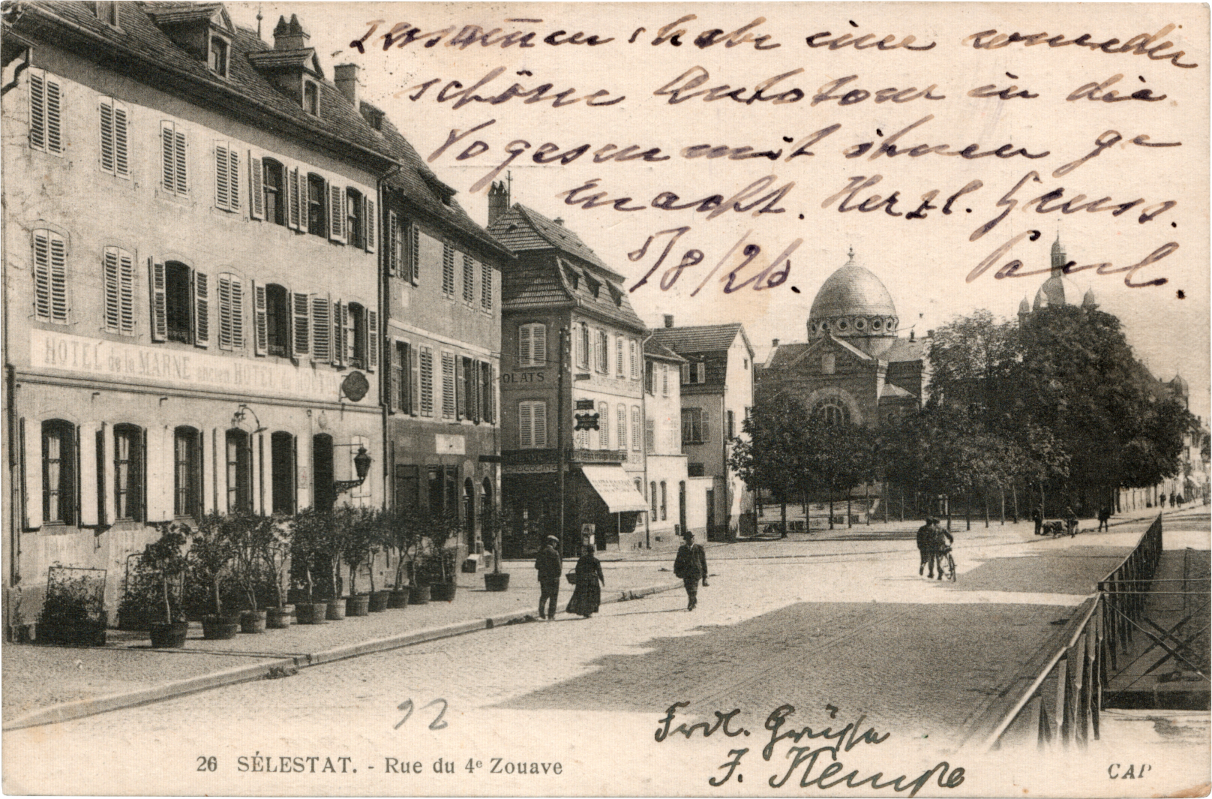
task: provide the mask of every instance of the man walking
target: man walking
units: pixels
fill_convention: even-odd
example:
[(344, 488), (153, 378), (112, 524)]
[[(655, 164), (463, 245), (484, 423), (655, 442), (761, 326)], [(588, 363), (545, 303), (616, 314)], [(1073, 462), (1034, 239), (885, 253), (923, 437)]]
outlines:
[(918, 529), (916, 539), (920, 555), (919, 576), (921, 576), (928, 565), (930, 569), (930, 578), (933, 578), (934, 554), (932, 547), (933, 537), (933, 526), (939, 522), (933, 517), (927, 517), (925, 524)]
[(1032, 517), (1034, 524), (1034, 534), (1038, 536), (1042, 534), (1042, 527), (1044, 518), (1042, 506), (1038, 506), (1033, 510)]
[(688, 599), (687, 611), (693, 611), (697, 604), (697, 590), (700, 579), (704, 587), (708, 585), (707, 578), (708, 573), (704, 550), (702, 546), (694, 543), (694, 534), (688, 530), (684, 536), (685, 542), (679, 549), (675, 558), (674, 571), (675, 576), (683, 580)]
[(1109, 520), (1111, 513), (1108, 507), (1104, 505), (1104, 506), (1100, 508), (1098, 515), (1098, 526), (1097, 531), (1109, 531)]
[(941, 581), (944, 577), (945, 568), (943, 563), (945, 555), (950, 551), (950, 547), (954, 540), (952, 534), (941, 526), (938, 519), (931, 518), (929, 528), (929, 545), (931, 549), (931, 564), (937, 563), (937, 579)]
[(544, 547), (540, 551), (535, 562), (541, 593), (539, 605), (539, 615), (541, 619), (553, 619), (556, 612), (560, 582), (562, 574), (562, 559), (557, 549), (560, 540), (555, 536), (548, 536)]

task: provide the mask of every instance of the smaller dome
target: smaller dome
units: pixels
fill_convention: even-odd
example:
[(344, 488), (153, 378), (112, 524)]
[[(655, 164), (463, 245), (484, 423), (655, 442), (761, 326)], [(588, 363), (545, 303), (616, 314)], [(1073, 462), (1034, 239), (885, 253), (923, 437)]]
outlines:
[(1079, 305), (1081, 292), (1073, 281), (1059, 274), (1055, 274), (1043, 283), (1036, 294), (1033, 306), (1035, 310), (1046, 307), (1059, 307), (1067, 305)]
[(1018, 312), (1021, 315), (1029, 314), (1031, 310), (1031, 306), (1026, 297), (1024, 297), (1020, 303)]
[(1182, 396), (1187, 396), (1189, 392), (1189, 387), (1187, 381), (1177, 374), (1168, 384), (1173, 388)]
[(1088, 289), (1083, 297), (1082, 306), (1084, 308), (1090, 309), (1098, 307), (1095, 295), (1092, 289)]

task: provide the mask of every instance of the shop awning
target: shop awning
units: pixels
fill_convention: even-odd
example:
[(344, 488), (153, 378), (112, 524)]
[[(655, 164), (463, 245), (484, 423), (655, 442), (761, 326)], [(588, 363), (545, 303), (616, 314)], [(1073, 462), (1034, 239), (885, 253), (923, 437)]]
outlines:
[(648, 510), (648, 505), (644, 498), (637, 490), (634, 483), (621, 466), (606, 465), (594, 466), (587, 465), (581, 467), (582, 472), (612, 513)]

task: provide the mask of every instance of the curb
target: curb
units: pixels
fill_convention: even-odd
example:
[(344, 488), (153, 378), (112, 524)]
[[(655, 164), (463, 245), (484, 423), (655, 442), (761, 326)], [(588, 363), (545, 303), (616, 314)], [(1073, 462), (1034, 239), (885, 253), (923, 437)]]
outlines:
[[(139, 706), (213, 689), (273, 677), (292, 675), (301, 669), (495, 628), (533, 619), (533, 613), (525, 610), (496, 616), (449, 624), (341, 646), (308, 654), (267, 660), (257, 663), (128, 692), (55, 705), (31, 712), (3, 725), (3, 732), (67, 721), (97, 714)], [(615, 591), (603, 596), (602, 605), (638, 599), (683, 587), (680, 582)]]

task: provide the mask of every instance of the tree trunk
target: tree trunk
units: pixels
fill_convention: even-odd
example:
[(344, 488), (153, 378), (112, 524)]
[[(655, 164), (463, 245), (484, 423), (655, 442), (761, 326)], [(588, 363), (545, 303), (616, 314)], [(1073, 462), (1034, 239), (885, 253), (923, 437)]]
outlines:
[(969, 489), (965, 496), (965, 512), (966, 530), (970, 531), (971, 527), (971, 503), (972, 499), (971, 492)]
[(1005, 510), (1005, 504), (1004, 487), (999, 489), (1000, 505), (1000, 522), (1003, 527), (1006, 521)]
[(831, 486), (829, 494), (829, 529), (833, 530), (835, 526), (834, 523), (834, 494)]
[(1012, 483), (1013, 516), (1014, 523), (1017, 524), (1019, 520), (1019, 512), (1017, 500), (1017, 489), (1016, 485)]
[(847, 528), (852, 528), (852, 505), (851, 501), (850, 488), (847, 491)]
[(787, 534), (787, 504), (785, 496), (781, 504), (781, 531), (780, 538), (786, 538)]
[(986, 492), (982, 492), (983, 499), (984, 513), (984, 518), (986, 530), (990, 526), (989, 509), (988, 497)]
[(949, 495), (946, 495), (944, 500), (945, 504), (947, 519), (947, 530), (952, 531), (952, 512)]

